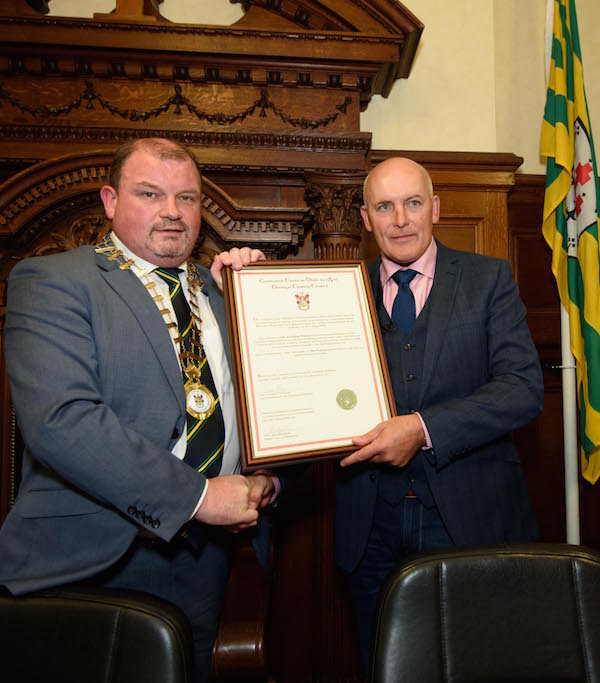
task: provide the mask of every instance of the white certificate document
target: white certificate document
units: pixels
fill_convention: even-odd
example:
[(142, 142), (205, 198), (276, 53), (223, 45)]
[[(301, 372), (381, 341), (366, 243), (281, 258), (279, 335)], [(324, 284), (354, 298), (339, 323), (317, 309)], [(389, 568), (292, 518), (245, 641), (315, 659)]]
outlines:
[(374, 320), (370, 285), (363, 262), (311, 262), (262, 263), (231, 272), (231, 284), (235, 313), (235, 334), (231, 335), (238, 366), (236, 388), (239, 393), (238, 417), (243, 421), (241, 442), (245, 444), (245, 466), (264, 465), (279, 461), (283, 464), (303, 454), (325, 457), (352, 450), (352, 437), (365, 433), (392, 415), (389, 385), (377, 324)]

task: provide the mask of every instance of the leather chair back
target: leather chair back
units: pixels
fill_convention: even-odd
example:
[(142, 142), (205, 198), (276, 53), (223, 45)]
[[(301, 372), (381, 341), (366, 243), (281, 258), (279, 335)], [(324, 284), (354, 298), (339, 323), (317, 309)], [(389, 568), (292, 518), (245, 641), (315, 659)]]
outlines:
[(188, 683), (192, 680), (192, 638), (189, 623), (180, 610), (169, 603), (148, 595), (131, 591), (89, 588), (76, 589), (55, 589), (22, 597), (0, 596), (0, 656), (4, 681), (58, 681), (65, 683)]
[(527, 544), (522, 546), (466, 549), (427, 554), (409, 559), (391, 575), (381, 595), (377, 620), (372, 673), (373, 683), (424, 682), (450, 681), (454, 683), (515, 681), (564, 682), (600, 681), (600, 553), (582, 547), (557, 544)]

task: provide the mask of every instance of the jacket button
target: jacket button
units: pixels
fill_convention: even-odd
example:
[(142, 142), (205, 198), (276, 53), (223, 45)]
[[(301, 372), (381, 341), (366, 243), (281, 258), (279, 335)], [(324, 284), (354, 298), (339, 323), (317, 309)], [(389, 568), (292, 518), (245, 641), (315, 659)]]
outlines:
[(136, 514), (137, 513), (137, 509), (133, 506), (129, 506), (127, 510), (128, 514), (132, 515), (132, 516)]
[(407, 374), (405, 378), (407, 382), (408, 381), (412, 381), (416, 378), (415, 377), (414, 375), (409, 373), (410, 374)]
[(412, 348), (412, 344), (408, 343), (404, 344), (404, 349), (406, 350), (410, 350)]
[(151, 523), (152, 528), (156, 529), (159, 528), (160, 524), (160, 521), (156, 519), (153, 519)]
[(370, 473), (369, 475), (369, 479), (371, 482), (375, 482), (376, 481), (376, 477), (375, 473)]
[(141, 510), (137, 510), (137, 513), (136, 511), (135, 515), (138, 520), (143, 520), (145, 516), (143, 511)]

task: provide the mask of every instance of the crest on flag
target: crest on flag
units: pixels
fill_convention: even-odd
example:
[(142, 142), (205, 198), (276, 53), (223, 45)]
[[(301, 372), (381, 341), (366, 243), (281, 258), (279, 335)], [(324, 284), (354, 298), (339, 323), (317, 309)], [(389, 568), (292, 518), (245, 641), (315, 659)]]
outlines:
[(578, 164), (573, 168), (572, 177), (572, 183), (566, 198), (567, 231), (568, 237), (567, 248), (568, 256), (576, 259), (580, 236), (586, 230), (596, 226), (597, 220), (597, 207), (596, 188), (590, 138), (587, 130), (582, 120), (578, 117), (575, 123), (575, 158)]

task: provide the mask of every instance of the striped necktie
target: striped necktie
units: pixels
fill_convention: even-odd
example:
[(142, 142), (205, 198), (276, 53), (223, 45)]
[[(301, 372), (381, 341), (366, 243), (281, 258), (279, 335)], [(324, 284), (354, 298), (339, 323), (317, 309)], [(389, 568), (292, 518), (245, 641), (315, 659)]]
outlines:
[(407, 333), (412, 326), (416, 318), (416, 309), (414, 296), (410, 288), (410, 283), (417, 273), (416, 271), (409, 269), (396, 271), (392, 276), (394, 280), (398, 285), (398, 292), (393, 303), (392, 314), (392, 318), (403, 333)]
[[(199, 369), (201, 373), (201, 383), (212, 393), (216, 400), (216, 405), (212, 414), (203, 420), (199, 420), (188, 412), (186, 413), (187, 421), (187, 444), (185, 460), (188, 464), (209, 477), (217, 476), (221, 468), (225, 433), (220, 401), (218, 397), (211, 371), (203, 348), (201, 348)], [(190, 340), (193, 325), (193, 321), (190, 307), (185, 297), (179, 276), (181, 269), (177, 268), (156, 268), (155, 272), (168, 284), (170, 297), (177, 320), (179, 332), (179, 338), (186, 351), (190, 351), (192, 347)], [(184, 375), (184, 385), (187, 390), (191, 381)]]

